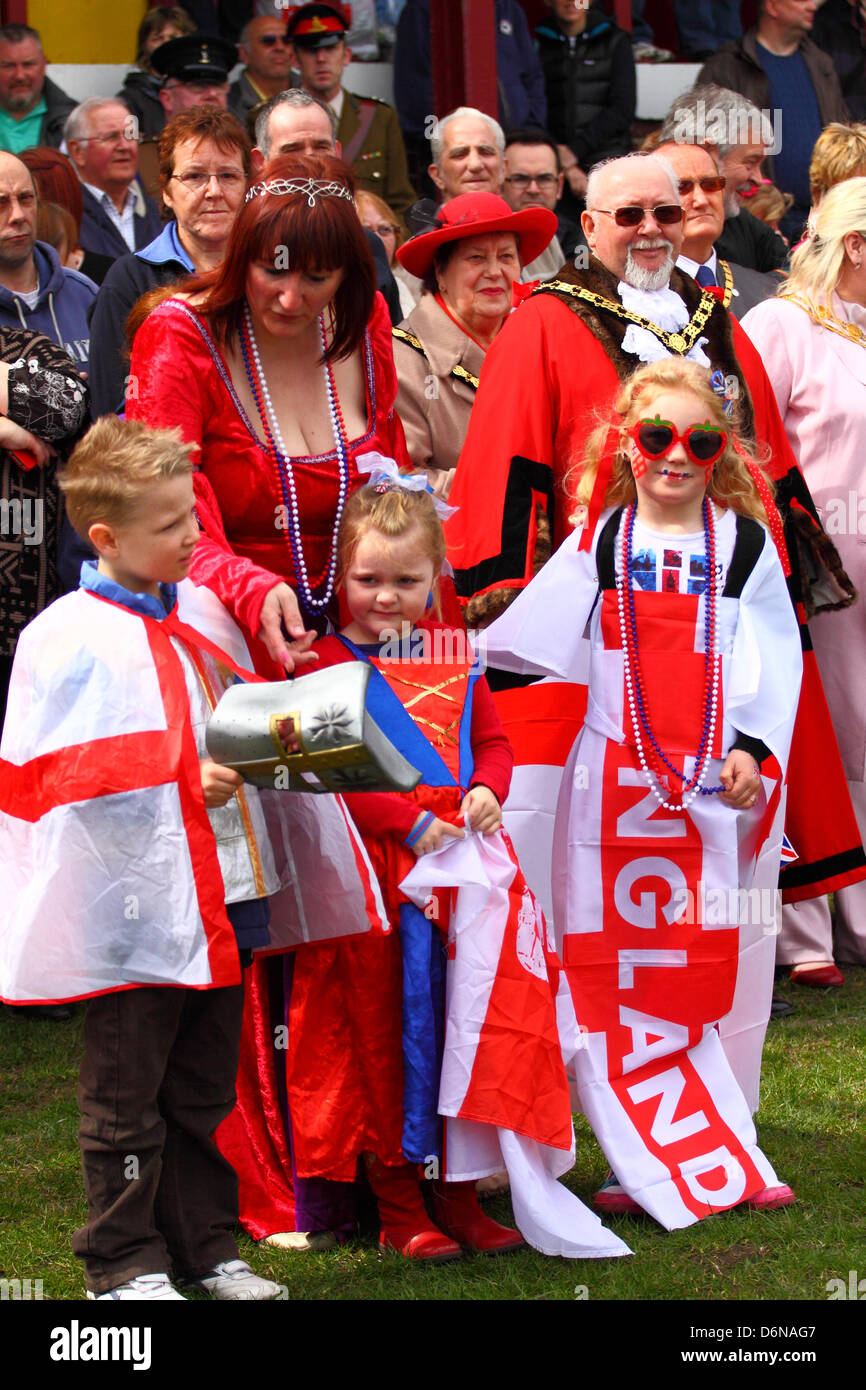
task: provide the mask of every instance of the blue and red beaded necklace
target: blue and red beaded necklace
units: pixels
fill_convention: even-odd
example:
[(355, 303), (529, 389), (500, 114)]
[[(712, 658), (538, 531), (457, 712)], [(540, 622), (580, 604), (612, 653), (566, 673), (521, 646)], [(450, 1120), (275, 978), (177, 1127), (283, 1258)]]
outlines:
[[(711, 795), (723, 790), (721, 786), (708, 788), (703, 785), (711, 760), (717, 716), (719, 665), (716, 655), (717, 638), (715, 521), (709, 500), (704, 496), (702, 507), (706, 585), (704, 597), (704, 704), (701, 733), (692, 776), (688, 778), (666, 756), (651, 728), (644, 685), (640, 668), (636, 611), (633, 583), (633, 537), (637, 506), (633, 502), (626, 511), (622, 530), (621, 569), (617, 584), (618, 607), (624, 663), (625, 687), (639, 761), (648, 785), (662, 808), (672, 811), (684, 811), (698, 795)], [(668, 802), (656, 785), (664, 775), (665, 768), (683, 783), (680, 803)], [(649, 742), (654, 768), (650, 767), (643, 740)]]
[[(297, 491), (292, 463), (288, 458), (262, 366), (249, 307), (245, 303), (240, 335), (240, 346), (248, 381), (267, 441), (269, 454), (274, 464), (278, 487), (288, 517), (287, 536), (300, 598), (310, 614), (320, 613), (328, 606), (333, 594), (337, 563), (337, 540), (349, 482), (349, 455), (345, 426), (330, 363), (325, 356), (324, 371), (329, 411), (339, 468), (338, 496), (328, 558), (322, 572), (311, 584), (304, 554)], [(319, 315), (319, 327), (323, 357), (328, 349), (324, 315)], [(322, 585), (325, 590), (317, 596), (312, 591)]]

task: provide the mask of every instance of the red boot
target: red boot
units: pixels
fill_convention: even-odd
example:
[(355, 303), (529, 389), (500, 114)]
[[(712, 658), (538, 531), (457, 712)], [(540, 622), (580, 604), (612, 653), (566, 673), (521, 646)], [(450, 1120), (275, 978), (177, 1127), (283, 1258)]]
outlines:
[(378, 1203), (380, 1226), (379, 1251), (395, 1250), (407, 1257), (434, 1262), (441, 1262), (461, 1258), (461, 1246), (432, 1224), (425, 1208), (416, 1167), (407, 1163), (396, 1166), (386, 1165), (369, 1153), (366, 1157), (367, 1178)]
[(474, 1252), (497, 1254), (523, 1247), (525, 1243), (518, 1230), (501, 1226), (481, 1210), (473, 1181), (449, 1182), (434, 1180), (433, 1185), (433, 1214), (438, 1226), (462, 1246)]

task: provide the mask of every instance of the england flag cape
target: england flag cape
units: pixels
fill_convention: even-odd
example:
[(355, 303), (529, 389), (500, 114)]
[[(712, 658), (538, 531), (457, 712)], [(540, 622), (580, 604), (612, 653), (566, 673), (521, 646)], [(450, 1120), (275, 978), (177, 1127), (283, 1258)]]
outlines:
[[(585, 723), (564, 769), (552, 846), (555, 937), (586, 1043), (572, 1061), (580, 1101), (621, 1184), (640, 1205), (670, 1229), (732, 1206), (778, 1181), (757, 1144), (750, 1112), (757, 1106), (761, 1049), (769, 1012), (775, 944), (775, 904), (785, 803), (784, 780), (799, 692), (802, 661), (796, 623), (774, 546), (765, 529), (723, 512), (716, 535), (732, 557), (717, 605), (722, 707), (706, 785), (717, 784), (722, 759), (738, 732), (765, 743), (771, 754), (762, 763), (762, 791), (753, 810), (734, 812), (715, 796), (697, 797), (684, 814), (661, 809), (645, 784), (624, 705), (624, 674), (613, 559), (621, 515), (604, 513), (589, 550), (579, 551), (580, 531), (573, 534), (487, 634), (486, 655), (490, 664), (522, 674), (571, 678), (589, 650), (589, 692)], [(692, 595), (637, 593), (641, 667), (659, 740), (689, 776), (698, 740), (705, 598)]]
[[(240, 631), (214, 594), (186, 580), (178, 586), (178, 605), (160, 621), (81, 589), (56, 601), (23, 631), (17, 649), (0, 752), (0, 860), (5, 868), (0, 919), (0, 997), (9, 1004), (69, 1000), (140, 985), (174, 985), (205, 989), (239, 983), (240, 970), (234, 933), (226, 914), (216, 843), (204, 803), (183, 667), (174, 644), (180, 644), (198, 670), (204, 656), (246, 681), (258, 681)], [(338, 797), (261, 793), (282, 890), (271, 898), (271, 949), (283, 949), (317, 937), (387, 929), (384, 906), (360, 837)]]
[(448, 927), (445, 1028), (438, 1101), (439, 1114), (444, 1118), (444, 1177), (452, 1181), (468, 1181), (507, 1169), (515, 1222), (527, 1242), (543, 1253), (572, 1259), (630, 1255), (629, 1248), (556, 1179), (572, 1169), (575, 1153), (569, 1089), (564, 1065), (584, 1043), (540, 908), (523, 880), (513, 849), (501, 831), (491, 835), (470, 834), (420, 858), (399, 887), (422, 910), (444, 892), (452, 896)]

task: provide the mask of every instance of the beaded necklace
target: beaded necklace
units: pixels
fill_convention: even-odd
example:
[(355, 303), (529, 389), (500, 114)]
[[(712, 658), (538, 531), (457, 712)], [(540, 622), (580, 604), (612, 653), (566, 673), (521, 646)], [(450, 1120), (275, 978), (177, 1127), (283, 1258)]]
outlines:
[[(661, 807), (670, 811), (684, 811), (698, 795), (712, 795), (724, 789), (720, 786), (709, 789), (703, 785), (711, 758), (716, 723), (719, 665), (716, 659), (715, 524), (711, 506), (705, 496), (702, 507), (705, 550), (705, 648), (704, 715), (693, 775), (688, 779), (666, 756), (651, 729), (639, 661), (637, 628), (633, 582), (633, 536), (637, 505), (631, 503), (624, 520), (621, 554), (621, 572), (617, 581), (618, 610), (624, 663), (625, 686), (638, 757), (647, 784)], [(680, 803), (668, 802), (658, 788), (659, 774), (649, 766), (644, 745), (644, 735), (649, 742), (656, 769), (666, 768), (683, 783)]]
[[(345, 427), (330, 362), (325, 358), (324, 371), (329, 411), (339, 466), (339, 489), (328, 559), (322, 572), (311, 584), (304, 555), (296, 485), (292, 463), (287, 454), (260, 359), (249, 306), (245, 303), (240, 345), (249, 384), (275, 465), (277, 480), (288, 518), (287, 537), (292, 556), (293, 570), (304, 606), (312, 613), (322, 612), (332, 599), (337, 563), (337, 538), (348, 490), (349, 466)], [(323, 355), (328, 351), (324, 315), (320, 313), (318, 322)], [(312, 589), (324, 584), (324, 591), (319, 597), (314, 596)]]

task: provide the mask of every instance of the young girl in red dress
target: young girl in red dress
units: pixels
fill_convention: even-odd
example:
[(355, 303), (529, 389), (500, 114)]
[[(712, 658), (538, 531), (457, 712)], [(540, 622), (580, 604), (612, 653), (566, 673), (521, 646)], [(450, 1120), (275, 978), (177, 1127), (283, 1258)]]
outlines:
[[(343, 791), (381, 887), (390, 932), (308, 945), (295, 952), (285, 984), (285, 1051), (273, 1051), (263, 1010), (248, 1042), (253, 1071), (231, 1157), (241, 1173), (243, 1222), (252, 1234), (293, 1249), (318, 1249), (351, 1231), (356, 1178), (365, 1177), (378, 1202), (380, 1248), (427, 1260), (455, 1258), (463, 1250), (497, 1253), (529, 1242), (544, 1253), (574, 1257), (627, 1254), (627, 1247), (557, 1181), (574, 1163), (574, 1135), (565, 1059), (581, 1042), (543, 917), (499, 828), (514, 758), (465, 630), (430, 616), (444, 555), (443, 531), (425, 483), (399, 477), (394, 465), (348, 499), (340, 532), (338, 572), (344, 627), (315, 644), (318, 668), (359, 659), (372, 665), (366, 699), (369, 713), (421, 775), (409, 794)], [(518, 1231), (498, 1225), (480, 1211), (474, 1182), (508, 1168)], [(421, 1176), (429, 1180), (430, 1217), (422, 1197)]]
[[(444, 558), (444, 537), (431, 495), (384, 480), (350, 497), (341, 527), (339, 557), (344, 628), (316, 644), (320, 667), (360, 658), (373, 664), (380, 697), (382, 677), (425, 738), (407, 754), (416, 766), (423, 760), (422, 783), (410, 794), (346, 793), (345, 798), (379, 877), (393, 930), (389, 935), (299, 953), (295, 966), (290, 1034), (296, 1040), (287, 1059), (287, 1087), (297, 1172), (314, 1165), (320, 1176), (353, 1177), (358, 1158), (379, 1205), (380, 1245), (419, 1258), (452, 1258), (464, 1247), (491, 1252), (523, 1245), (522, 1236), (482, 1215), (472, 1182), (432, 1182), (433, 1225), (425, 1210), (417, 1171), (438, 1172), (442, 1156), (437, 1100), (444, 1017), (445, 940), (440, 929), (403, 898), (398, 886), (418, 858), (465, 834), (463, 826), (488, 835), (501, 827), (501, 803), (507, 795), (513, 759), (483, 676), (478, 673), (465, 633), (429, 617), (430, 604)], [(339, 1070), (321, 1067), (322, 1020), (342, 1017), (351, 1020), (341, 1037)], [(320, 1122), (325, 1098), (335, 1120), (325, 1135)], [(313, 1092), (310, 1080), (324, 1071), (329, 1079)]]

